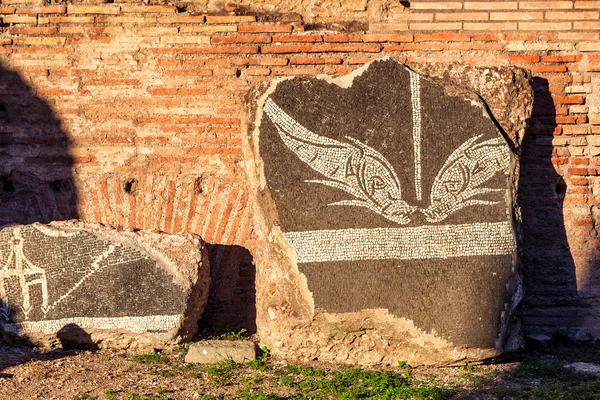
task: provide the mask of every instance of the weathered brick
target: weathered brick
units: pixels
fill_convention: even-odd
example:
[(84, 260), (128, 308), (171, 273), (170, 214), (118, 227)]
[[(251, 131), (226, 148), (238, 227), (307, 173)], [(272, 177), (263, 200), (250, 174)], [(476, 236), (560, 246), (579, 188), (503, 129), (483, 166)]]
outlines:
[(256, 65), (261, 66), (271, 66), (269, 65), (283, 66), (288, 64), (288, 58), (262, 57), (260, 58), (235, 58), (231, 60), (233, 65), (240, 66)]
[(571, 22), (519, 22), (518, 25), (519, 30), (531, 30), (538, 31), (559, 30), (566, 31), (571, 30)]
[(67, 11), (65, 6), (42, 6), (44, 7), (26, 8), (17, 8), (16, 13), (21, 15), (26, 14), (63, 14)]
[(211, 36), (211, 42), (215, 44), (224, 44), (247, 43), (271, 43), (271, 36), (267, 35), (231, 35), (227, 36)]
[(518, 2), (514, 1), (485, 2), (475, 1), (465, 1), (464, 6), (465, 9), (480, 10), (518, 10)]
[(563, 11), (557, 12), (553, 12), (548, 11), (545, 14), (547, 20), (597, 20), (599, 17), (599, 11), (580, 11), (582, 12), (577, 11), (567, 12)]
[(312, 58), (302, 57), (294, 57), (289, 60), (290, 65), (308, 65), (331, 64), (341, 64), (343, 59), (335, 57), (319, 58), (310, 57)]
[(455, 33), (457, 34), (451, 33), (435, 33), (431, 34), (414, 34), (414, 42), (435, 41), (442, 41), (446, 42), (455, 41), (461, 41), (466, 42), (471, 40), (471, 34)]
[(574, 8), (579, 9), (593, 9), (600, 8), (600, 1), (587, 1), (585, 0), (581, 1), (577, 0), (574, 3)]
[(353, 42), (361, 42), (362, 40), (361, 35), (357, 34), (352, 34), (342, 33), (340, 34), (325, 34), (322, 36), (324, 42), (342, 43)]
[(464, 30), (473, 30), (482, 31), (480, 30), (494, 31), (517, 30), (517, 22), (493, 22), (473, 23), (465, 22), (463, 25)]
[(118, 5), (106, 4), (101, 5), (69, 5), (67, 8), (67, 14), (94, 14), (115, 15), (120, 13), (121, 7)]
[(16, 9), (13, 7), (0, 7), (0, 14), (14, 14)]
[(600, 51), (600, 42), (579, 42), (581, 43), (577, 43), (577, 49), (580, 51)]
[(206, 16), (206, 23), (211, 24), (225, 24), (255, 22), (256, 20), (256, 16)]
[[(404, 31), (408, 30), (408, 23), (403, 22), (401, 23), (371, 23), (369, 26), (369, 31), (374, 32), (391, 32)], [(433, 13), (431, 19), (433, 21)]]
[(445, 1), (435, 2), (425, 2), (419, 1), (417, 2), (411, 3), (411, 8), (418, 10), (424, 9), (445, 10), (455, 10), (462, 9), (462, 3), (460, 2)]
[(544, 12), (528, 12), (520, 11), (518, 12), (494, 12), (490, 13), (490, 20), (494, 21), (513, 20), (543, 20)]
[(160, 39), (160, 43), (165, 44), (210, 44), (210, 36), (161, 36)]
[(292, 32), (293, 26), (292, 24), (286, 24), (276, 23), (274, 24), (270, 24), (248, 25), (239, 25), (237, 30), (241, 33), (288, 33)]
[(17, 45), (36, 46), (63, 46), (66, 41), (66, 37), (18, 37), (13, 39), (13, 43)]
[(209, 25), (197, 26), (189, 25), (186, 25), (178, 27), (180, 33), (200, 33), (223, 32), (237, 32), (239, 26), (233, 25)]
[(573, 8), (573, 1), (519, 1), (519, 9), (538, 9), (542, 10), (553, 9), (569, 9)]
[(365, 34), (361, 37), (364, 42), (410, 42), (413, 40), (413, 36), (410, 34)]
[(63, 16), (41, 17), (41, 15), (38, 19), (38, 24), (52, 24), (57, 23), (61, 24), (63, 23), (70, 24), (68, 23), (79, 24), (90, 24), (94, 23), (94, 17), (86, 16), (87, 17), (77, 16)]
[(427, 22), (419, 23), (415, 22), (409, 24), (410, 30), (433, 30), (431, 31), (440, 30), (458, 30), (462, 29), (462, 22)]
[(7, 16), (3, 16), (1, 19), (4, 24), (36, 24), (37, 22), (37, 17), (35, 16), (19, 15), (9, 15)]
[[(575, 30), (600, 30), (600, 22), (598, 21), (585, 21), (587, 22), (579, 21), (575, 21), (574, 23), (573, 21), (574, 29)], [(589, 35), (593, 35), (595, 34), (589, 33), (587, 34)], [(582, 39), (585, 40), (591, 40), (589, 39)]]
[(561, 72), (565, 72), (567, 71), (567, 67), (563, 65), (555, 65), (551, 66), (532, 66), (528, 67), (532, 72), (545, 73)]
[(261, 47), (261, 52), (265, 54), (301, 53), (350, 52), (370, 52), (375, 53), (381, 51), (381, 46), (373, 44), (337, 44), (329, 43), (327, 44), (313, 44), (291, 45), (269, 45)]
[(583, 57), (584, 56), (578, 54), (576, 55), (560, 55), (546, 56), (542, 57), (542, 62), (552, 63), (565, 62), (575, 62), (580, 61)]
[(280, 42), (283, 43), (298, 42), (296, 43), (305, 42), (322, 42), (322, 36), (314, 34), (306, 34), (308, 35), (303, 34), (301, 35), (298, 34), (294, 35), (275, 35), (272, 39), (274, 43)]
[(532, 55), (531, 56), (527, 55), (519, 55), (517, 56), (509, 56), (509, 60), (514, 63), (526, 64), (537, 63), (540, 61), (540, 56)]
[(177, 7), (173, 6), (155, 5), (145, 5), (141, 6), (131, 5), (121, 5), (121, 12), (124, 13), (177, 13)]
[(18, 35), (52, 35), (57, 33), (57, 29), (55, 26), (49, 27), (42, 27), (16, 26), (12, 26), (7, 29), (9, 34)]
[(179, 23), (188, 24), (201, 24), (205, 22), (205, 16), (170, 16), (166, 17), (160, 16), (157, 19), (158, 23), (165, 24), (181, 24)]
[(436, 21), (483, 21), (488, 20), (488, 13), (482, 12), (472, 12), (468, 13), (436, 13), (435, 16)]

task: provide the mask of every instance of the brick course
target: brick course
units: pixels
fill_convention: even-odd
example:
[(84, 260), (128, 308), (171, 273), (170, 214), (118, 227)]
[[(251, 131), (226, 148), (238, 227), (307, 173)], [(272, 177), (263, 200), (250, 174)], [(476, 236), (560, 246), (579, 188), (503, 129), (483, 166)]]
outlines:
[[(19, 204), (6, 203), (0, 217), (7, 220), (50, 219), (77, 216), (92, 221), (176, 233), (194, 232), (213, 245), (237, 245), (255, 252), (251, 201), (242, 164), (244, 157), (243, 97), (253, 84), (285, 76), (328, 74), (344, 74), (373, 59), (388, 56), (408, 62), (461, 62), (475, 64), (523, 66), (533, 72), (536, 102), (530, 128), (523, 149), (522, 177), (525, 230), (523, 257), (526, 288), (525, 325), (527, 332), (580, 334), (586, 332), (600, 337), (599, 317), (566, 318), (599, 306), (596, 246), (599, 196), (600, 89), (599, 1), (410, 1), (410, 7), (393, 7), (381, 16), (372, 10), (306, 6), (307, 22), (304, 26), (294, 14), (303, 10), (282, 10), (272, 18), (261, 11), (225, 15), (210, 8), (188, 14), (173, 6), (122, 4), (47, 6), (21, 0), (2, 0), (1, 10), (0, 60), (5, 70), (17, 74), (32, 91), (0, 84), (0, 93), (10, 119), (2, 129), (29, 143), (53, 143), (52, 134), (41, 135), (46, 118), (58, 120), (72, 160), (61, 164), (61, 154), (54, 147), (38, 154), (15, 154), (10, 145), (2, 157), (12, 163), (11, 157), (27, 160), (24, 171), (45, 170), (53, 182), (72, 172), (74, 182), (62, 190), (49, 189), (33, 199), (27, 215), (20, 213)], [(26, 104), (33, 95), (41, 97), (55, 115), (44, 115), (32, 108), (23, 116), (12, 104)], [(70, 191), (78, 193), (76, 205), (68, 201)], [(61, 205), (44, 210), (43, 204), (54, 202)], [(265, 10), (277, 7), (265, 1)], [(0, 79), (14, 79), (7, 72)], [(236, 300), (230, 296), (231, 310)]]

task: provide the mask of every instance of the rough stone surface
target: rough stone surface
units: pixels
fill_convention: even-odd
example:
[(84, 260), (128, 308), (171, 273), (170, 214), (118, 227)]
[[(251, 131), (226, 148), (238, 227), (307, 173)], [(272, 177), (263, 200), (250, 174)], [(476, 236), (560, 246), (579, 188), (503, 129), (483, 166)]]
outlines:
[(230, 360), (239, 363), (247, 362), (255, 358), (256, 354), (256, 347), (254, 343), (249, 341), (209, 340), (211, 341), (204, 341), (191, 344), (185, 358), (185, 362), (191, 363), (212, 364), (218, 363), (223, 361)]
[(99, 225), (76, 222), (57, 222), (47, 225), (38, 223), (4, 228), (0, 232), (0, 325), (5, 337), (26, 339), (36, 344), (51, 344), (57, 341), (105, 347), (159, 347), (193, 337), (197, 329), (197, 324), (207, 299), (210, 274), (204, 243), (198, 237), (169, 235), (142, 231), (120, 231)]
[[(493, 357), (523, 345), (515, 312), (522, 297), (516, 246), (519, 234), (517, 193), (518, 151), (532, 99), (528, 75), (519, 70), (446, 68), (407, 67), (389, 58), (371, 63), (348, 76), (336, 78), (281, 80), (261, 91), (253, 104), (257, 109), (251, 137), (257, 167), (256, 182), (261, 191), (259, 202), (270, 249), (271, 266), (265, 273), (268, 300), (258, 307), (271, 329), (262, 331), (269, 347), (307, 358), (362, 364), (395, 363), (399, 358), (416, 363), (445, 363)], [(512, 95), (513, 101), (500, 122), (488, 113), (492, 108), (501, 108)], [(500, 92), (504, 97), (486, 105), (483, 99), (496, 97)], [(431, 76), (416, 74), (415, 70), (432, 71)], [(290, 335), (285, 332), (286, 324), (295, 332)], [(437, 85), (445, 75), (446, 87)]]
[(575, 362), (577, 363), (572, 363), (564, 366), (567, 368), (571, 368), (580, 373), (584, 373), (596, 376), (596, 377), (600, 377), (600, 365), (595, 364), (591, 363), (579, 362)]

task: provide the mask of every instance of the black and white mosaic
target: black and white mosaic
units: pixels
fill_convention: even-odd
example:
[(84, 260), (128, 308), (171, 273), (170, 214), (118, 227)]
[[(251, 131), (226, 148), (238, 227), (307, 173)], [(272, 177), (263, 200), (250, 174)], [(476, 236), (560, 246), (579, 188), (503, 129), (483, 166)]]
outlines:
[(300, 271), (305, 274), (317, 308), (329, 312), (350, 312), (373, 308), (386, 308), (396, 316), (409, 318), (421, 329), (434, 332), (460, 345), (492, 347), (499, 334), (501, 313), (506, 299), (506, 286), (511, 277), (516, 245), (513, 231), (510, 176), (514, 165), (510, 149), (483, 107), (468, 100), (445, 95), (444, 90), (393, 60), (380, 60), (372, 63), (354, 77), (350, 85), (319, 79), (291, 79), (278, 82), (265, 98), (262, 107), (259, 148), (267, 184), (278, 211), (279, 221), (285, 237), (295, 250)]
[(180, 326), (187, 299), (184, 290), (173, 281), (173, 277), (157, 264), (155, 259), (135, 248), (118, 243), (100, 239), (88, 232), (80, 230), (58, 230), (39, 224), (6, 228), (0, 231), (0, 322), (4, 331), (16, 334), (31, 332), (50, 333), (58, 332), (62, 327), (75, 325), (81, 328), (108, 329), (124, 329), (134, 332), (161, 333)]

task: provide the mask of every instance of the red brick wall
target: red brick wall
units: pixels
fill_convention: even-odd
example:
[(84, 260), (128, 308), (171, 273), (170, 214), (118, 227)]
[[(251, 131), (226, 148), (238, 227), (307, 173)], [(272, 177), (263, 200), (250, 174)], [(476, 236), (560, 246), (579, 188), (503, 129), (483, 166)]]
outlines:
[(239, 15), (211, 15), (213, 8), (181, 2), (182, 6), (128, 4), (74, 5), (47, 5), (35, 0), (1, 0), (0, 75), (0, 143), (1, 180), (4, 203), (0, 218), (4, 222), (28, 222), (77, 217), (113, 225), (177, 233), (194, 232), (216, 247), (211, 257), (222, 261), (216, 272), (215, 323), (249, 311), (241, 306), (254, 300), (246, 294), (255, 285), (249, 276), (256, 239), (253, 234), (253, 215), (244, 173), (243, 96), (256, 83), (286, 76), (347, 73), (370, 60), (390, 56), (404, 62), (456, 62), (487, 65), (514, 65), (532, 70), (536, 95), (533, 118), (524, 143), (521, 180), (525, 239), (522, 248), (526, 294), (525, 311), (526, 332), (593, 334), (600, 337), (600, 241), (596, 224), (600, 216), (600, 98), (598, 82), (600, 69), (600, 1), (411, 1), (373, 9), (367, 1), (326, 2), (304, 9), (296, 4), (290, 14), (265, 0), (263, 7), (268, 11), (228, 8)]

